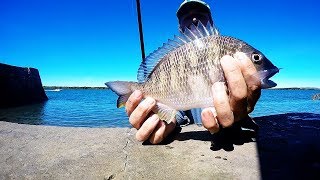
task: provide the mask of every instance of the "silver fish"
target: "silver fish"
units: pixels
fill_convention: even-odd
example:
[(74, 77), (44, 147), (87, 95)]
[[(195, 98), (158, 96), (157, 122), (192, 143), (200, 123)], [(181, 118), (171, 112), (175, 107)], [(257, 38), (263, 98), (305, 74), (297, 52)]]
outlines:
[(219, 35), (217, 29), (209, 24), (206, 26), (200, 23), (196, 26), (193, 25), (190, 29), (186, 28), (184, 32), (179, 36), (175, 36), (174, 40), (170, 40), (143, 60), (138, 71), (138, 82), (114, 81), (105, 84), (119, 96), (117, 103), (118, 108), (124, 106), (132, 92), (136, 90), (141, 90), (144, 97), (153, 97), (157, 102), (156, 107), (152, 110), (159, 115), (160, 119), (169, 123), (175, 116), (178, 110), (188, 110), (194, 108), (203, 108), (213, 106), (213, 96), (211, 88), (215, 82), (225, 82), (224, 74), (219, 60), (225, 55), (236, 56), (236, 52), (241, 52), (251, 59), (257, 70), (263, 88), (268, 88), (276, 86), (277, 84), (268, 79), (280, 71), (276, 66), (275, 66), (259, 51), (243, 41), (232, 37), (223, 36)]

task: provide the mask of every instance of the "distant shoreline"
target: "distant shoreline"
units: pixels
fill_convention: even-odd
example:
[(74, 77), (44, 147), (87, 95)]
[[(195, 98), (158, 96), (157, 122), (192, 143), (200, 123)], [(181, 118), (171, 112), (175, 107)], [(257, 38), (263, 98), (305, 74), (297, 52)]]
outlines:
[(320, 88), (310, 87), (292, 87), (290, 88), (272, 88), (267, 90), (320, 90)]
[[(44, 86), (42, 87), (46, 90), (61, 89), (110, 89), (107, 87), (95, 87), (79, 86)], [(320, 90), (320, 88), (308, 87), (292, 87), (290, 88), (272, 88), (267, 90)]]
[(77, 87), (79, 86), (44, 86), (42, 87), (46, 90), (62, 89), (110, 89), (107, 87), (93, 87), (81, 86)]

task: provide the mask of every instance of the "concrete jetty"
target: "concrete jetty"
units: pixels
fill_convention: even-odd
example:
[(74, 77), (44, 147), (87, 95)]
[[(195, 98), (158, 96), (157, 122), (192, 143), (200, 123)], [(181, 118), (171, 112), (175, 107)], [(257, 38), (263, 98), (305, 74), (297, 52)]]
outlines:
[(254, 118), (260, 127), (256, 139), (242, 133), (235, 136), (239, 140), (218, 141), (218, 136), (213, 136), (202, 127), (194, 125), (183, 127), (181, 132), (176, 132), (167, 141), (160, 145), (152, 145), (136, 141), (134, 137), (135, 130), (130, 128), (83, 128), (61, 127), (26, 125), (0, 121), (0, 179), (129, 179), (267, 179), (297, 179), (301, 178), (320, 179), (320, 114), (292, 113)]
[(1, 63), (0, 64), (0, 108), (4, 108), (23, 105), (28, 104), (42, 102), (48, 100), (43, 88), (40, 76), (38, 70), (34, 68), (22, 67), (13, 66)]
[(188, 126), (183, 128), (181, 132), (177, 134), (172, 142), (162, 145), (144, 145), (134, 139), (135, 130), (128, 128), (69, 128), (44, 126), (26, 125), (4, 122), (0, 122), (0, 179), (119, 179), (200, 179), (239, 179), (259, 179), (259, 165), (257, 152), (255, 143), (249, 143), (235, 148), (230, 152), (223, 150), (212, 151), (210, 140), (211, 135), (201, 127), (195, 126)]

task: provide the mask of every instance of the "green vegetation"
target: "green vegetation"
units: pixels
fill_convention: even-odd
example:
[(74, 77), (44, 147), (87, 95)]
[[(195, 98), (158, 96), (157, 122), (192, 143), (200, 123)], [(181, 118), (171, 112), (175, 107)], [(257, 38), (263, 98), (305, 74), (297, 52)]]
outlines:
[[(80, 87), (76, 86), (44, 86), (42, 87), (46, 90), (61, 89), (110, 89), (107, 87), (94, 87), (78, 86)], [(298, 88), (300, 87), (293, 87), (289, 88), (272, 88), (267, 90), (320, 90), (320, 88), (308, 87)]]
[(42, 87), (46, 90), (62, 89), (108, 89), (108, 87), (89, 87), (83, 86), (85, 87), (76, 87), (60, 86), (44, 86)]
[(296, 87), (293, 87), (289, 88), (273, 88), (268, 90), (320, 90), (320, 88), (310, 87), (300, 87), (302, 88)]

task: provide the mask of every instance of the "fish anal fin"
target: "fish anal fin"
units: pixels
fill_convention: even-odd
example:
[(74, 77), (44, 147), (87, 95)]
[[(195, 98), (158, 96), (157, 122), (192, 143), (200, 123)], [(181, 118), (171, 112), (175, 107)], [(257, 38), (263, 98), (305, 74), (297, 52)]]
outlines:
[(161, 120), (165, 121), (165, 122), (169, 123), (175, 119), (177, 112), (178, 111), (164, 104), (158, 102), (154, 108), (153, 107), (153, 112), (157, 114)]
[(118, 97), (117, 102), (117, 108), (121, 108), (124, 107), (128, 99), (131, 94), (131, 93), (123, 95), (122, 95)]

